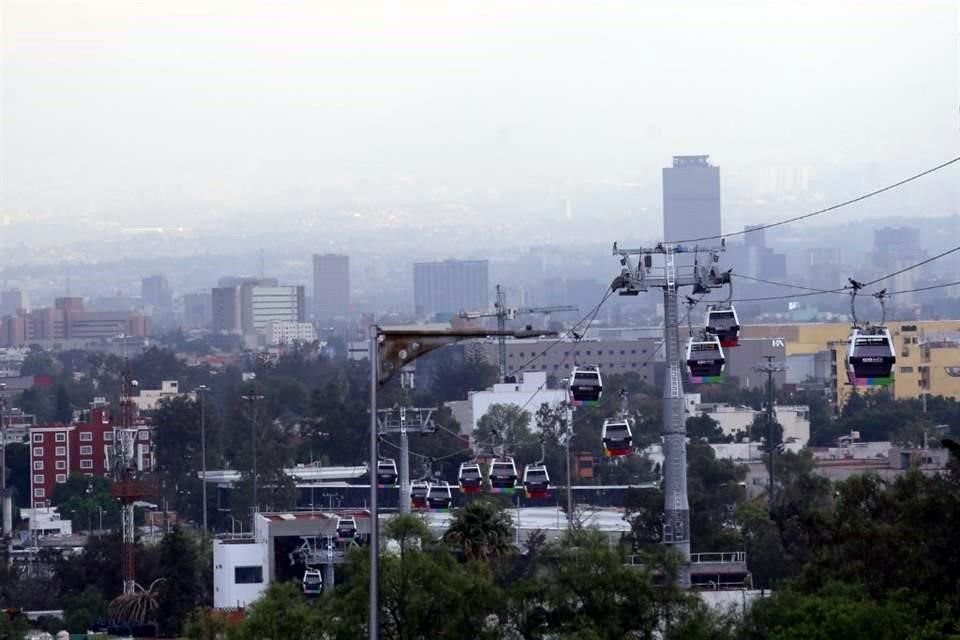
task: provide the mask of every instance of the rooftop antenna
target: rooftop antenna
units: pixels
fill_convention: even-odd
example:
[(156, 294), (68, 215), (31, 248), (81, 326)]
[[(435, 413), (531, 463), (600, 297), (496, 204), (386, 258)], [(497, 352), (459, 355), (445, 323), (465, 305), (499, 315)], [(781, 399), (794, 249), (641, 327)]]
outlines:
[(264, 251), (262, 246), (259, 251), (260, 267), (260, 278), (263, 279), (265, 271), (264, 266)]

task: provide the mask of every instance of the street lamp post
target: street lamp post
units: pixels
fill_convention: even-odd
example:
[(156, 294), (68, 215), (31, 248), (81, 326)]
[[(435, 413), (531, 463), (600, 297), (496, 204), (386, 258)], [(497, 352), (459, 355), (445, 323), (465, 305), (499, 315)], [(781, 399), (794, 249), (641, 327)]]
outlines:
[(251, 430), (252, 434), (252, 500), (254, 513), (258, 508), (258, 490), (257, 467), (257, 424), (254, 403), (264, 399), (264, 396), (259, 394), (248, 394), (241, 397), (250, 403)]
[(207, 483), (206, 478), (207, 469), (206, 454), (205, 413), (205, 396), (209, 389), (206, 385), (200, 385), (195, 390), (200, 402), (201, 424), (201, 458), (202, 480), (202, 515), (203, 527), (205, 534), (209, 532), (208, 523)]

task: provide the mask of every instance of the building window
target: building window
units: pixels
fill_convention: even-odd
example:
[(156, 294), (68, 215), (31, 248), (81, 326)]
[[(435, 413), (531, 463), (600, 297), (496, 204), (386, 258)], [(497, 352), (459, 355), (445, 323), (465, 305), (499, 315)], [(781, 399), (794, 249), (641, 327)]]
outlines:
[(106, 442), (110, 442), (114, 439), (112, 437), (113, 433), (108, 431), (103, 433), (103, 440)]
[(635, 355), (636, 353), (636, 349), (631, 349), (631, 354)]
[(79, 435), (79, 441), (84, 442), (91, 442), (93, 438), (92, 432), (81, 432)]
[(591, 350), (587, 350), (586, 353), (587, 356), (591, 355)]
[(33, 443), (42, 443), (44, 438), (44, 437), (43, 433), (35, 433), (32, 435), (32, 439)]
[(33, 450), (33, 457), (42, 457), (43, 455), (43, 448), (41, 447), (34, 447)]
[(911, 366), (903, 366), (901, 367), (900, 368), (900, 373), (912, 373), (913, 371), (913, 367)]
[(55, 466), (56, 470), (66, 470), (66, 461), (62, 460), (58, 460), (55, 462)]
[(145, 430), (141, 430), (139, 433), (139, 440), (142, 441), (147, 441), (149, 438), (149, 432)]
[(92, 469), (93, 467), (93, 461), (89, 459), (84, 459), (80, 460), (80, 468), (83, 469)]
[(39, 498), (44, 498), (45, 496), (45, 489), (41, 488), (35, 488), (33, 493), (34, 497)]
[(59, 443), (67, 442), (66, 441), (66, 433), (64, 432), (57, 432), (55, 435), (55, 441)]
[(33, 470), (36, 471), (43, 471), (44, 469), (44, 463), (42, 460), (38, 460), (33, 462)]
[(66, 481), (66, 474), (56, 474), (56, 482), (59, 483), (65, 483)]
[(234, 580), (235, 584), (258, 584), (263, 582), (262, 567), (260, 566), (244, 566), (242, 567), (235, 567), (234, 572)]
[(90, 445), (82, 445), (79, 449), (80, 455), (93, 455), (93, 447)]
[(33, 483), (36, 484), (44, 484), (45, 482), (45, 476), (42, 474), (37, 474), (33, 475)]
[(66, 447), (64, 446), (57, 446), (55, 449), (55, 455), (58, 456), (66, 456)]

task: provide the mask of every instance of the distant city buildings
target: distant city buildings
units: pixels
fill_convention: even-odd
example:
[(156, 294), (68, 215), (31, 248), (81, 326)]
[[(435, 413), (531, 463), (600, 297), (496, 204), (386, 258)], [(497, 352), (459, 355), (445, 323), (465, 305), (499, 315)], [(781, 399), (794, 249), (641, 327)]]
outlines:
[(26, 296), (24, 292), (19, 287), (1, 292), (0, 293), (0, 317), (14, 314), (19, 310), (28, 308)]
[(186, 293), (182, 298), (182, 325), (188, 328), (204, 328), (211, 325), (213, 312), (212, 307), (212, 296), (210, 292)]
[(489, 264), (487, 260), (447, 260), (436, 262), (415, 262), (413, 267), (414, 283), (414, 304), (416, 316), (427, 317), (438, 315), (452, 316), (461, 311), (487, 309), (490, 303), (489, 284)]
[(146, 337), (150, 331), (150, 319), (141, 314), (129, 311), (85, 311), (83, 299), (75, 297), (56, 298), (54, 308), (42, 308), (27, 312), (22, 310), (13, 315), (5, 316), (0, 323), (0, 346), (17, 346), (59, 340), (102, 340), (122, 337)]
[(172, 308), (173, 301), (172, 294), (169, 284), (165, 276), (161, 275), (153, 275), (142, 278), (141, 283), (141, 298), (144, 305), (160, 310), (168, 310)]
[(212, 327), (215, 332), (247, 335), (262, 334), (270, 323), (302, 323), (306, 321), (305, 287), (301, 285), (279, 285), (274, 278), (222, 278), (219, 286), (212, 289), (211, 294), (212, 318)]
[(297, 343), (309, 343), (315, 341), (317, 337), (313, 324), (308, 322), (282, 321), (271, 321), (266, 326), (263, 332), (267, 345), (289, 345)]
[(665, 242), (675, 242), (708, 236), (715, 236), (721, 234), (721, 201), (719, 168), (708, 163), (709, 155), (673, 156), (673, 166), (662, 169), (663, 189), (663, 226)]
[(315, 309), (315, 318), (318, 323), (325, 323), (334, 318), (345, 317), (349, 314), (350, 304), (350, 287), (349, 256), (336, 254), (314, 254), (313, 259), (313, 297)]

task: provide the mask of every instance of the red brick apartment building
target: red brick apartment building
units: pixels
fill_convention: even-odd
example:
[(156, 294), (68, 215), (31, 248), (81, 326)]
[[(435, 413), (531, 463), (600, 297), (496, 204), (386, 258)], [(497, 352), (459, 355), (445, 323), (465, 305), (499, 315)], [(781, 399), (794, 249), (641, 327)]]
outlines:
[[(113, 422), (109, 407), (104, 401), (94, 402), (90, 409), (81, 413), (79, 419), (68, 425), (56, 424), (32, 426), (29, 430), (31, 478), (31, 507), (48, 507), (56, 484), (65, 483), (70, 473), (81, 473), (88, 476), (109, 476), (109, 454), (114, 438), (114, 427), (120, 427)], [(154, 461), (152, 426), (137, 423), (136, 454), (138, 468), (143, 471), (152, 469)]]

